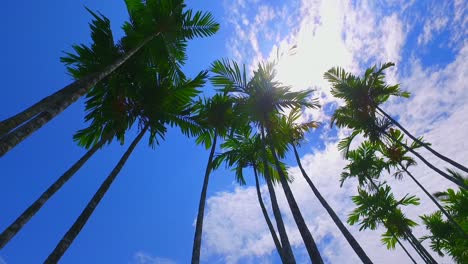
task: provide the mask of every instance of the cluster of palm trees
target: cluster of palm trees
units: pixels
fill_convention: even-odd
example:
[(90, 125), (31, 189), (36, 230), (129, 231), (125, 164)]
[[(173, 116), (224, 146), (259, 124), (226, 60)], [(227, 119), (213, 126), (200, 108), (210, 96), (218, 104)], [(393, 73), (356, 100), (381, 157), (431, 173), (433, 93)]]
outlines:
[[(235, 180), (245, 185), (244, 169), (251, 168), (254, 173), (259, 204), (281, 260), (285, 263), (297, 263), (283, 221), (275, 190), (275, 184), (282, 189), (310, 259), (314, 263), (323, 263), (323, 259), (293, 194), (286, 165), (283, 161), (289, 151), (293, 153), (302, 175), (319, 201), (363, 263), (373, 263), (366, 253), (319, 191), (303, 167), (297, 150), (307, 133), (320, 125), (314, 121), (299, 123), (304, 109), (319, 109), (318, 101), (312, 97), (312, 90), (295, 91), (275, 79), (275, 62), (261, 62), (251, 75), (237, 62), (225, 59), (213, 62), (209, 70), (201, 72), (192, 79), (187, 77), (181, 68), (185, 61), (188, 40), (212, 35), (220, 28), (210, 13), (194, 12), (186, 7), (182, 0), (126, 0), (130, 20), (123, 25), (124, 35), (118, 42), (114, 42), (109, 19), (88, 9), (92, 17), (91, 27), (92, 45), (73, 45), (74, 53), (68, 53), (62, 59), (75, 81), (20, 113), (0, 123), (0, 156), (6, 153), (81, 97), (86, 96), (86, 122), (90, 125), (74, 134), (74, 141), (89, 150), (9, 226), (0, 235), (0, 249), (4, 247), (59, 189), (101, 148), (115, 139), (123, 144), (127, 131), (137, 126), (139, 133), (79, 216), (48, 257), (45, 263), (57, 263), (84, 226), (141, 139), (148, 133), (150, 147), (163, 140), (168, 126), (178, 126), (185, 135), (196, 138), (196, 142), (210, 149), (201, 192), (192, 252), (192, 263), (200, 263), (204, 213), (210, 173), (224, 163), (235, 171)], [(396, 86), (387, 86), (383, 79), (383, 71), (393, 64), (386, 64), (368, 69), (362, 79), (334, 67), (324, 75), (332, 84), (332, 93), (345, 101), (345, 105), (338, 108), (333, 116), (332, 124), (352, 129), (352, 134), (340, 142), (339, 147), (350, 161), (342, 175), (342, 181), (355, 176), (359, 181), (359, 195), (352, 198), (358, 207), (350, 216), (348, 222), (352, 224), (360, 221), (361, 227), (373, 229), (382, 224), (387, 230), (382, 240), (392, 249), (402, 239), (409, 242), (427, 263), (436, 262), (410, 231), (416, 223), (405, 217), (400, 207), (419, 203), (413, 195), (396, 201), (387, 183), (378, 180), (385, 169), (400, 178), (405, 172), (430, 196), (447, 219), (447, 225), (454, 228), (462, 240), (466, 235), (466, 225), (459, 224), (462, 218), (438, 203), (407, 169), (416, 162), (405, 154), (412, 153), (438, 173), (465, 189), (466, 185), (462, 180), (428, 162), (415, 149), (424, 147), (457, 168), (467, 172), (467, 168), (433, 150), (428, 144), (412, 135), (379, 107), (391, 96), (409, 96)], [(266, 181), (274, 222), (270, 217), (260, 190), (260, 176)], [(208, 79), (218, 92), (210, 98), (200, 98), (200, 89)], [(369, 139), (354, 151), (350, 149), (352, 140), (361, 133)], [(399, 130), (393, 129), (396, 125), (415, 142), (408, 145)]]
[[(449, 253), (454, 259), (462, 263), (468, 259), (468, 234), (467, 218), (468, 194), (466, 180), (456, 171), (449, 169), (445, 172), (437, 166), (427, 161), (416, 149), (425, 148), (439, 158), (460, 170), (468, 172), (467, 168), (435, 151), (421, 138), (417, 138), (411, 134), (400, 124), (382, 109), (380, 105), (386, 102), (391, 96), (408, 97), (409, 93), (401, 91), (398, 85), (387, 85), (384, 80), (385, 76), (384, 71), (395, 64), (387, 63), (382, 65), (369, 68), (362, 77), (353, 75), (340, 68), (333, 68), (326, 72), (324, 76), (332, 85), (332, 94), (336, 97), (344, 100), (344, 104), (337, 109), (332, 117), (332, 124), (352, 130), (350, 135), (339, 142), (338, 147), (349, 161), (341, 176), (341, 183), (351, 178), (358, 178), (358, 195), (352, 198), (357, 207), (349, 216), (348, 221), (351, 225), (359, 223), (361, 229), (375, 229), (379, 226), (383, 226), (386, 230), (382, 237), (382, 241), (390, 249), (395, 247), (397, 243), (402, 247), (412, 261), (417, 263), (401, 242), (401, 238), (408, 241), (425, 263), (437, 263), (414, 235), (410, 229), (418, 224), (406, 217), (400, 206), (419, 205), (419, 198), (408, 194), (398, 200), (394, 196), (389, 185), (382, 178), (385, 172), (399, 180), (407, 174), (440, 210), (431, 216), (422, 216), (423, 221), (433, 235), (424, 237), (420, 240), (431, 239), (433, 249), (443, 256), (442, 249)], [(424, 186), (410, 171), (410, 167), (416, 165), (416, 160), (407, 154), (411, 153), (436, 172), (460, 187), (458, 194), (449, 189), (449, 193), (453, 194), (449, 200), (456, 207), (443, 206), (429, 192)], [(445, 247), (440, 247), (441, 233), (435, 225), (442, 223), (453, 232), (443, 235), (453, 235), (448, 241), (457, 245)], [(352, 142), (358, 135), (362, 135), (364, 140), (356, 149), (350, 150)], [(414, 141), (410, 145), (405, 138), (405, 134)], [(447, 219), (442, 221), (442, 215)], [(451, 248), (456, 248), (455, 253)], [(462, 197), (457, 199), (452, 197)]]

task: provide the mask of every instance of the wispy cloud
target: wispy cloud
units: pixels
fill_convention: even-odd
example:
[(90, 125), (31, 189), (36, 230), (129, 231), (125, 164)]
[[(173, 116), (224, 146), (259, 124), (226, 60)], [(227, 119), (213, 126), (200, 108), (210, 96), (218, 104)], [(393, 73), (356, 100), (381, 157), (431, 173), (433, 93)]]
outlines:
[(176, 264), (177, 262), (171, 259), (167, 258), (157, 257), (143, 251), (138, 251), (140, 252), (135, 253), (131, 262), (129, 263), (134, 264)]

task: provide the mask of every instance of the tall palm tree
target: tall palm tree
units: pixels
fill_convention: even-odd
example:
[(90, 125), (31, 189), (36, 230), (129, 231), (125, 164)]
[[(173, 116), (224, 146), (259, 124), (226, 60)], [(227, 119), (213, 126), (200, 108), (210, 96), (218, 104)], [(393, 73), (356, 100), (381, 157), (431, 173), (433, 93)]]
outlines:
[(73, 76), (76, 80), (55, 93), (45, 98), (17, 115), (0, 122), (0, 156), (5, 154), (28, 136), (59, 114), (98, 83), (112, 74), (125, 74), (125, 70), (120, 73), (115, 71), (129, 60), (138, 60), (142, 59), (151, 64), (171, 64), (174, 75), (181, 74), (180, 66), (185, 59), (185, 52), (187, 40), (197, 37), (212, 36), (219, 28), (219, 24), (215, 22), (211, 14), (187, 10), (183, 0), (125, 0), (130, 18), (130, 22), (126, 22), (123, 27), (126, 36), (119, 43), (115, 45), (110, 27), (110, 22), (107, 18), (91, 13), (95, 19), (91, 24), (93, 45), (89, 47), (82, 45), (72, 46), (77, 55), (69, 53), (61, 60), (67, 64), (73, 65), (78, 69), (84, 65), (93, 65), (85, 75)]
[(200, 253), (202, 236), (204, 213), (208, 185), (210, 173), (213, 169), (213, 163), (214, 155), (217, 143), (218, 137), (224, 138), (230, 129), (233, 118), (233, 113), (232, 106), (233, 102), (231, 98), (225, 95), (217, 94), (211, 98), (202, 102), (201, 100), (194, 105), (193, 109), (195, 112), (195, 118), (200, 125), (205, 128), (204, 132), (198, 137), (196, 142), (199, 144), (203, 143), (207, 149), (211, 148), (205, 173), (199, 204), (194, 239), (192, 255), (192, 263), (200, 263)]
[[(247, 167), (252, 167), (255, 177), (257, 197), (264, 217), (277, 250), (283, 263), (295, 263), (294, 256), (288, 240), (287, 241), (283, 246), (277, 237), (276, 232), (270, 219), (262, 198), (259, 182), (258, 175), (260, 173), (266, 177), (265, 170), (269, 170), (270, 174), (275, 172), (270, 169), (271, 164), (266, 165), (259, 161), (261, 160), (259, 150), (261, 147), (261, 141), (259, 135), (252, 135), (250, 129), (243, 131), (241, 133), (229, 136), (221, 146), (224, 151), (216, 157), (215, 163), (219, 166), (222, 161), (225, 161), (228, 167), (232, 167), (235, 172), (236, 180), (242, 185), (246, 183), (243, 174), (243, 169)], [(282, 220), (278, 224), (278, 229), (285, 229)], [(274, 207), (278, 207), (276, 199), (271, 199), (273, 206)], [(286, 235), (286, 239), (288, 239), (286, 232), (284, 231)]]
[[(374, 230), (380, 222), (387, 228), (383, 241), (389, 248), (393, 248), (395, 243), (394, 238), (402, 237), (409, 242), (422, 258), (428, 263), (435, 263), (432, 257), (414, 236), (409, 228), (417, 224), (406, 218), (398, 206), (401, 205), (419, 204), (419, 199), (413, 196), (409, 197), (405, 196), (402, 200), (396, 201), (389, 186), (384, 184), (376, 185), (375, 180), (379, 178), (386, 165), (385, 160), (376, 155), (377, 147), (369, 141), (365, 141), (355, 150), (349, 151), (348, 156), (350, 162), (342, 173), (341, 183), (350, 178), (354, 177), (358, 179), (359, 185), (359, 195), (352, 198), (358, 207), (349, 217), (348, 222), (351, 224), (357, 223), (361, 216), (362, 219), (360, 230), (367, 228)], [(371, 195), (363, 189), (366, 188), (372, 192)]]
[[(134, 63), (132, 68), (127, 70), (127, 76), (117, 75), (112, 75), (97, 84), (87, 93), (85, 107), (87, 113), (84, 120), (91, 123), (88, 127), (77, 132), (74, 136), (74, 140), (81, 146), (90, 150), (59, 178), (0, 235), (0, 247), (5, 246), (16, 234), (41, 208), (82, 166), (105, 144), (109, 144), (115, 137), (122, 145), (126, 131), (131, 127), (136, 118), (132, 104), (130, 102), (135, 100), (129, 92), (137, 89), (132, 79), (137, 77), (144, 68), (140, 65)], [(78, 69), (69, 69), (72, 74), (76, 76), (85, 75), (89, 67), (82, 67)], [(96, 20), (102, 23), (106, 20)], [(110, 26), (107, 22), (106, 27)]]
[[(390, 126), (386, 123), (394, 124), (401, 127), (401, 125), (384, 112), (379, 105), (387, 101), (390, 96), (409, 97), (409, 93), (401, 91), (398, 85), (388, 86), (384, 81), (384, 70), (394, 65), (393, 63), (387, 63), (378, 68), (375, 66), (367, 69), (363, 77), (358, 77), (353, 75), (338, 67), (332, 68), (324, 74), (324, 78), (328, 80), (332, 85), (332, 94), (336, 97), (345, 100), (345, 105), (339, 108), (335, 114), (333, 119), (338, 126), (345, 126), (354, 129), (355, 133), (373, 134), (377, 133), (392, 138), (385, 130)], [(460, 185), (460, 184), (447, 174), (429, 162), (418, 153), (401, 142), (397, 141), (406, 149), (418, 157), (427, 165), (435, 171), (446, 178)], [(457, 167), (463, 170), (468, 170), (467, 168), (439, 154), (437, 156)], [(387, 124), (385, 127), (379, 126), (377, 111), (385, 117), (381, 119)], [(430, 149), (428, 145), (411, 135), (412, 139), (425, 148)], [(432, 153), (436, 153), (432, 148)]]
[(284, 140), (292, 147), (296, 161), (304, 178), (321, 204), (326, 210), (334, 222), (355, 252), (359, 257), (363, 263), (372, 263), (372, 262), (355, 238), (349, 231), (332, 208), (325, 199), (307, 174), (303, 167), (297, 150), (297, 146), (300, 146), (301, 141), (304, 140), (305, 134), (311, 129), (316, 128), (320, 125), (317, 122), (313, 121), (302, 123), (297, 123), (301, 116), (301, 109), (296, 108), (291, 111), (287, 117), (285, 116), (278, 118), (276, 125), (275, 135), (271, 135), (279, 137), (274, 141), (279, 141)]
[[(241, 91), (246, 91), (250, 89), (246, 71), (244, 66), (242, 71), (236, 61), (222, 60), (213, 62), (211, 70), (214, 74), (210, 79), (215, 87), (217, 87), (225, 93), (231, 93), (236, 100), (235, 104), (236, 114), (242, 123), (247, 118), (246, 123), (250, 123), (249, 116), (250, 112), (245, 110), (246, 108), (240, 97)], [(264, 174), (268, 189), (272, 206), (272, 210), (276, 222), (281, 243), (287, 263), (295, 263), (294, 255), (293, 255), (286, 230), (283, 222), (274, 187), (274, 171), (269, 169), (265, 169)], [(268, 164), (269, 157), (266, 150), (262, 146), (261, 150), (260, 157), (263, 164)]]
[(439, 153), (431, 148), (430, 145), (425, 144), (410, 133), (400, 124), (383, 110), (378, 106), (387, 101), (390, 96), (397, 96), (407, 98), (411, 95), (407, 92), (401, 91), (398, 84), (390, 86), (385, 83), (385, 76), (384, 71), (389, 68), (395, 65), (394, 63), (385, 63), (379, 67), (375, 66), (367, 69), (362, 79), (352, 75), (339, 68), (332, 68), (325, 74), (325, 78), (334, 84), (332, 92), (336, 97), (341, 98), (358, 108), (365, 109), (368, 111), (378, 111), (392, 123), (398, 127), (413, 140), (441, 159), (447, 162), (461, 170), (468, 172), (468, 168)]
[[(126, 105), (131, 105), (130, 113), (138, 118), (142, 127), (141, 131), (132, 143), (77, 219), (47, 259), (45, 263), (55, 263), (60, 259), (84, 226), (92, 214), (98, 204), (104, 196), (123, 167), (136, 146), (146, 132), (150, 132), (149, 142), (152, 147), (158, 142), (158, 137), (163, 138), (167, 130), (166, 125), (179, 126), (184, 134), (195, 135), (199, 135), (201, 130), (196, 124), (194, 120), (190, 119), (187, 113), (194, 97), (200, 93), (198, 88), (204, 85), (207, 73), (202, 71), (193, 79), (183, 79), (177, 82), (169, 73), (171, 72), (166, 68), (153, 69), (147, 70), (145, 78), (141, 78), (131, 84), (134, 89), (130, 89), (134, 93), (124, 100)], [(101, 108), (98, 103), (96, 108), (92, 108), (91, 113), (86, 117), (93, 118), (89, 128), (81, 131), (76, 136), (81, 139), (82, 145), (93, 141), (93, 137), (98, 137), (108, 128), (100, 123), (101, 115), (101, 111), (96, 110)], [(91, 98), (98, 100), (100, 96)]]
[[(462, 235), (466, 235), (463, 229), (443, 207), (416, 178), (412, 174), (409, 170), (408, 170), (410, 166), (416, 165), (416, 161), (412, 158), (406, 155), (408, 151), (398, 144), (394, 142), (390, 142), (388, 146), (386, 145), (380, 144), (379, 147), (380, 152), (387, 158), (387, 168), (390, 173), (390, 168), (393, 168), (397, 170), (393, 173), (394, 177), (399, 179), (402, 178), (405, 172), (423, 191), (439, 209)], [(399, 141), (403, 143), (404, 137), (400, 130), (390, 129), (389, 133), (392, 137), (397, 139)], [(405, 144), (414, 149), (421, 147), (417, 142), (413, 142), (410, 146), (405, 141)]]
[(242, 73), (236, 63), (231, 63), (228, 61), (219, 61), (217, 65), (216, 78), (212, 83), (216, 86), (222, 86), (225, 92), (235, 95), (238, 101), (237, 105), (239, 112), (244, 113), (255, 126), (260, 130), (262, 143), (263, 162), (266, 163), (266, 147), (268, 146), (275, 162), (275, 166), (279, 175), (279, 180), (284, 192), (293, 216), (311, 260), (315, 263), (323, 263), (316, 244), (306, 224), (291, 190), (285, 173), (280, 164), (274, 145), (270, 138), (267, 138), (266, 134), (270, 135), (273, 129), (271, 122), (274, 116), (280, 114), (282, 110), (295, 107), (301, 107), (314, 108), (318, 106), (315, 101), (309, 100), (310, 90), (295, 92), (290, 91), (290, 87), (285, 86), (274, 80), (275, 76), (274, 63), (269, 63), (259, 64), (258, 68), (253, 74), (253, 76), (247, 83), (245, 69)]

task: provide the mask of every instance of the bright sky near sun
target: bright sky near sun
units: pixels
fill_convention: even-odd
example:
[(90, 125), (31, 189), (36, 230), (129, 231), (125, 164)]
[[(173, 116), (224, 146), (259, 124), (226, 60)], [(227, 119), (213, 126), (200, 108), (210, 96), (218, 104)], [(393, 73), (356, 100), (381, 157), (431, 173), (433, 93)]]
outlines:
[[(215, 37), (190, 41), (186, 71), (191, 77), (217, 59), (230, 58), (244, 64), (252, 71), (260, 60), (270, 59), (296, 45), (295, 54), (282, 56), (277, 67), (279, 80), (297, 89), (313, 88), (322, 105), (322, 110), (306, 112), (304, 118), (322, 122), (323, 126), (308, 135), (308, 143), (302, 145), (300, 152), (304, 166), (323, 195), (343, 220), (354, 207), (349, 197), (356, 193), (356, 186), (350, 182), (339, 188), (339, 175), (346, 164), (336, 147), (337, 141), (349, 132), (329, 127), (330, 115), (340, 102), (331, 96), (329, 86), (322, 77), (324, 72), (335, 65), (359, 75), (373, 64), (391, 61), (397, 65), (388, 72), (387, 82), (401, 84), (402, 88), (412, 93), (412, 98), (404, 100), (393, 100), (382, 106), (411, 131), (432, 143), (434, 148), (462, 163), (468, 163), (468, 145), (465, 139), (468, 129), (468, 14), (466, 1), (393, 0), (369, 1), (329, 0), (264, 1), (260, 0), (192, 1), (186, 2), (189, 8), (212, 12), (222, 28)], [(153, 149), (142, 141), (89, 221), (63, 258), (61, 263), (111, 263), (156, 264), (188, 263), (191, 253), (195, 220), (208, 151), (182, 135), (177, 129), (170, 129), (165, 141)], [(90, 16), (82, 6), (96, 10), (110, 18), (116, 40), (122, 35), (120, 27), (127, 17), (124, 1), (6, 1), (2, 7), (4, 24), (0, 29), (0, 49), (4, 51), (0, 65), (2, 84), (0, 120), (10, 116), (69, 83), (70, 79), (58, 58), (75, 43), (88, 43)], [(56, 179), (84, 153), (72, 140), (73, 133), (84, 126), (84, 99), (75, 104), (0, 160), (0, 230), (4, 229)], [(221, 169), (212, 174), (209, 187), (202, 248), (202, 263), (280, 263), (257, 201), (253, 180), (249, 171), (246, 186), (238, 187), (230, 170)], [(116, 143), (99, 151), (69, 183), (63, 187), (0, 253), (0, 263), (38, 263), (45, 259), (81, 211), (138, 132), (135, 128), (130, 132), (123, 147)], [(311, 231), (327, 263), (359, 263), (358, 259), (300, 176), (290, 156), (287, 161), (295, 181), (292, 188)], [(380, 242), (381, 230), (360, 232), (353, 225), (350, 229), (375, 263), (410, 263), (402, 250), (388, 251)], [(388, 179), (398, 198), (409, 192), (421, 198), (421, 205), (404, 212), (419, 223), (418, 216), (436, 209), (411, 181)], [(279, 200), (293, 247), (299, 263), (307, 263), (307, 254), (284, 198), (281, 194)], [(413, 172), (432, 193), (453, 186), (420, 164)], [(423, 227), (417, 226), (414, 233), (419, 237), (427, 233)], [(440, 262), (451, 263), (451, 259), (437, 257)], [(206, 94), (214, 94), (207, 84)]]

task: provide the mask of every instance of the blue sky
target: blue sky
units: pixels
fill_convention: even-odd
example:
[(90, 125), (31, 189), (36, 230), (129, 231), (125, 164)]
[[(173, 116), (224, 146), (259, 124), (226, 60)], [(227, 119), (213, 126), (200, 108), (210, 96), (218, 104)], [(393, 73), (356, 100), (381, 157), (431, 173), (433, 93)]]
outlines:
[[(222, 26), (220, 32), (212, 38), (196, 40), (189, 43), (186, 71), (192, 76), (218, 58), (233, 58), (253, 69), (256, 63), (298, 44), (297, 55), (282, 58), (278, 66), (278, 78), (295, 89), (314, 88), (326, 111), (304, 112), (304, 119), (314, 119), (325, 123), (324, 127), (309, 135), (309, 143), (303, 145), (300, 151), (304, 165), (320, 190), (344, 220), (352, 207), (349, 197), (356, 191), (352, 182), (339, 189), (338, 176), (345, 163), (336, 149), (336, 141), (348, 132), (327, 127), (332, 108), (342, 103), (331, 97), (328, 84), (322, 78), (323, 72), (334, 66), (341, 66), (357, 74), (374, 63), (393, 61), (398, 64), (388, 75), (388, 82), (399, 83), (414, 96), (407, 101), (391, 101), (384, 107), (417, 135), (424, 135), (436, 149), (465, 164), (468, 151), (463, 139), (468, 129), (468, 92), (466, 72), (468, 68), (468, 17), (465, 1), (349, 1), (343, 0), (311, 1), (303, 0), (275, 2), (257, 0), (237, 0), (233, 1), (214, 1), (208, 5), (195, 1), (186, 2), (190, 8), (211, 11)], [(190, 258), (197, 207), (208, 151), (181, 135), (177, 129), (170, 129), (164, 142), (153, 150), (142, 141), (85, 227), (63, 258), (63, 263), (187, 263)], [(4, 4), (1, 49), (5, 51), (0, 66), (3, 82), (0, 119), (6, 118), (69, 83), (70, 79), (59, 59), (63, 51), (69, 51), (71, 44), (89, 42), (89, 16), (82, 6), (99, 11), (111, 19), (115, 37), (121, 36), (120, 26), (127, 16), (123, 0), (110, 3), (90, 1), (39, 2), (35, 1), (8, 1)], [(72, 133), (85, 126), (82, 99), (0, 160), (0, 230), (8, 225), (57, 178), (85, 152), (72, 141)], [(258, 206), (251, 177), (246, 187), (238, 187), (234, 182), (232, 173), (222, 169), (213, 173), (209, 188), (201, 259), (206, 263), (279, 263)], [(131, 130), (123, 147), (115, 143), (98, 152), (67, 185), (63, 187), (0, 253), (0, 263), (36, 263), (44, 260), (78, 215), (138, 132)], [(292, 159), (288, 158), (291, 173), (298, 176), (292, 186), (312, 233), (329, 263), (360, 263), (298, 175)], [(406, 263), (406, 258), (400, 250), (389, 252), (379, 243), (379, 232), (359, 232), (352, 226), (352, 231), (376, 263)], [(410, 192), (422, 197), (422, 205), (405, 213), (417, 221), (417, 215), (436, 210), (410, 182), (390, 181), (398, 196)], [(282, 195), (280, 202), (297, 259), (306, 264), (306, 253)], [(452, 186), (420, 165), (414, 171), (432, 192)], [(423, 227), (414, 230), (418, 237), (426, 233)], [(213, 93), (209, 84), (206, 88), (207, 95)]]

